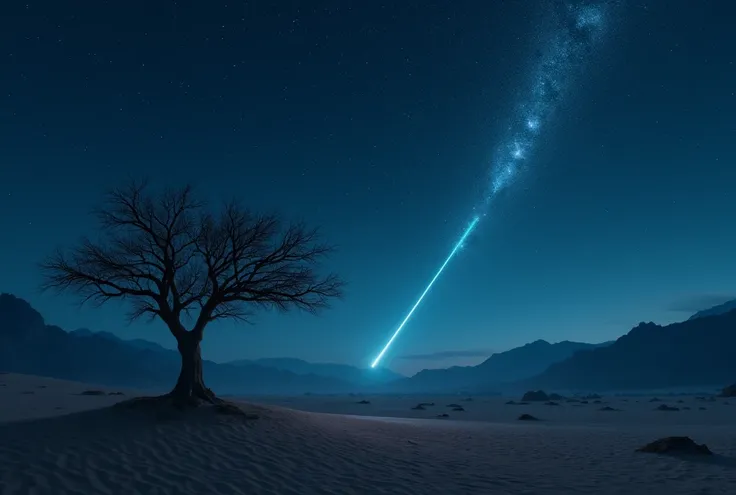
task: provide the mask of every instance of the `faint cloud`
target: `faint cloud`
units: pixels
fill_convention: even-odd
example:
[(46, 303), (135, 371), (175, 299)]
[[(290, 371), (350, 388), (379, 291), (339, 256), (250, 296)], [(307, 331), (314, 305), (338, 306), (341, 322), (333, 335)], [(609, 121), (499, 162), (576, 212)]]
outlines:
[(479, 350), (465, 350), (445, 351), (423, 354), (414, 354), (398, 356), (398, 359), (411, 360), (417, 360), (436, 361), (459, 358), (476, 357), (487, 357), (494, 353), (494, 350), (484, 349)]
[(675, 301), (668, 306), (668, 311), (693, 313), (711, 308), (736, 299), (736, 295), (700, 294), (683, 297)]

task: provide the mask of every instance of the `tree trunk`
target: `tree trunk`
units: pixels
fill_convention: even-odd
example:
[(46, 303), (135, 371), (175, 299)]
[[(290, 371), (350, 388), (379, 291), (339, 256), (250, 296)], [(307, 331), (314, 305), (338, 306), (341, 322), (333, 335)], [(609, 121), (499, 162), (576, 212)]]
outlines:
[(186, 403), (195, 403), (201, 401), (215, 403), (217, 400), (213, 392), (204, 385), (200, 343), (202, 339), (194, 332), (186, 332), (177, 339), (179, 352), (181, 357), (181, 370), (176, 385), (170, 394), (174, 399)]

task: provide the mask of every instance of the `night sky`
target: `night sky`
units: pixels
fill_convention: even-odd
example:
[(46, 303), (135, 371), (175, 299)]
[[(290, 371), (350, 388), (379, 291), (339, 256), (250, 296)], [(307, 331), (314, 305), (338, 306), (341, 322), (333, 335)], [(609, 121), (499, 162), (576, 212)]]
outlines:
[[(204, 198), (215, 201), (236, 198), (258, 211), (272, 211), (322, 228), (324, 237), (340, 249), (326, 264), (349, 282), (344, 299), (320, 315), (263, 313), (250, 325), (218, 322), (207, 329), (204, 356), (214, 360), (286, 356), (367, 366), (411, 306), (468, 223), (487, 184), (491, 161), (545, 42), (539, 34), (550, 2), (468, 0), (371, 2), (314, 0), (310, 2), (77, 1), (3, 1), (0, 42), (0, 290), (28, 299), (50, 322), (69, 330), (84, 327), (176, 346), (163, 324), (125, 323), (125, 307), (79, 308), (73, 298), (40, 293), (38, 263), (56, 248), (95, 233), (95, 219), (88, 214), (106, 189), (122, 184), (129, 177), (148, 177), (156, 185), (193, 183)], [(454, 260), (387, 355), (385, 363), (400, 372), (478, 362), (489, 354), (538, 339), (598, 342), (618, 337), (641, 320), (667, 323), (736, 296), (736, 38), (731, 34), (736, 2), (663, 0), (628, 3), (609, 19), (610, 29), (541, 135), (524, 174), (495, 201), (462, 252)]]

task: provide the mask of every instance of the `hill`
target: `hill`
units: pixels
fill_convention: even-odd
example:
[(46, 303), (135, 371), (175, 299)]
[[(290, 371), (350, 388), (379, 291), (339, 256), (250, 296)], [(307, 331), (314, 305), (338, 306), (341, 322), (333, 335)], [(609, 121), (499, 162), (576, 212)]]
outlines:
[(692, 315), (689, 320), (691, 320), (708, 316), (712, 316), (727, 313), (733, 310), (736, 310), (736, 299), (729, 301), (722, 304), (700, 311)]
[(578, 353), (566, 360), (552, 365), (545, 371), (534, 377), (516, 384), (517, 388), (591, 391), (622, 390), (699, 386), (721, 386), (733, 382), (736, 377), (736, 360), (733, 353), (736, 348), (736, 310), (725, 313), (691, 319), (683, 322), (662, 326), (652, 323), (641, 323), (609, 346)]
[(446, 369), (423, 370), (412, 377), (395, 383), (395, 387), (401, 391), (424, 392), (457, 391), (471, 391), (480, 388), (492, 388), (494, 384), (517, 381), (537, 375), (555, 363), (563, 361), (578, 352), (609, 344), (593, 344), (565, 341), (553, 344), (543, 340), (538, 340), (523, 346), (491, 355), (487, 360), (475, 366), (461, 367), (453, 367)]
[[(98, 333), (83, 329), (69, 333), (56, 326), (46, 324), (42, 316), (25, 301), (9, 294), (0, 294), (0, 371), (35, 375), (107, 385), (167, 391), (173, 386), (179, 373), (180, 361), (178, 353), (146, 341), (124, 341), (109, 333)], [(233, 365), (203, 361), (205, 382), (220, 394), (266, 394), (341, 393), (353, 391), (355, 386), (345, 381), (314, 375), (301, 375), (273, 368), (254, 364)]]

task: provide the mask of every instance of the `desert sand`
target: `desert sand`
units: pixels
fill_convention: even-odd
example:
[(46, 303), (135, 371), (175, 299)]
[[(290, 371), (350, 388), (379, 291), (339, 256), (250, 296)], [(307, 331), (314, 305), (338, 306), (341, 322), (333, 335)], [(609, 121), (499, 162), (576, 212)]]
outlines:
[[(662, 402), (649, 402), (650, 397), (604, 397), (601, 404), (507, 405), (509, 398), (417, 397), (337, 397), (251, 398), (241, 406), (260, 415), (260, 419), (196, 414), (187, 420), (160, 419), (111, 405), (136, 395), (136, 391), (112, 389), (31, 376), (0, 374), (0, 494), (14, 494), (409, 494), (733, 494), (736, 483), (736, 404), (721, 399), (705, 402), (694, 397), (661, 397)], [(657, 438), (683, 434), (709, 446), (715, 457), (678, 457), (634, 452), (636, 448)], [(520, 413), (536, 415), (541, 421), (517, 421)], [(654, 411), (661, 403), (681, 408), (677, 411)], [(435, 402), (423, 410), (410, 409), (419, 402)], [(462, 405), (465, 411), (451, 411), (450, 402)], [(83, 391), (95, 389), (99, 395), (83, 395)], [(606, 406), (621, 410), (599, 411)]]

